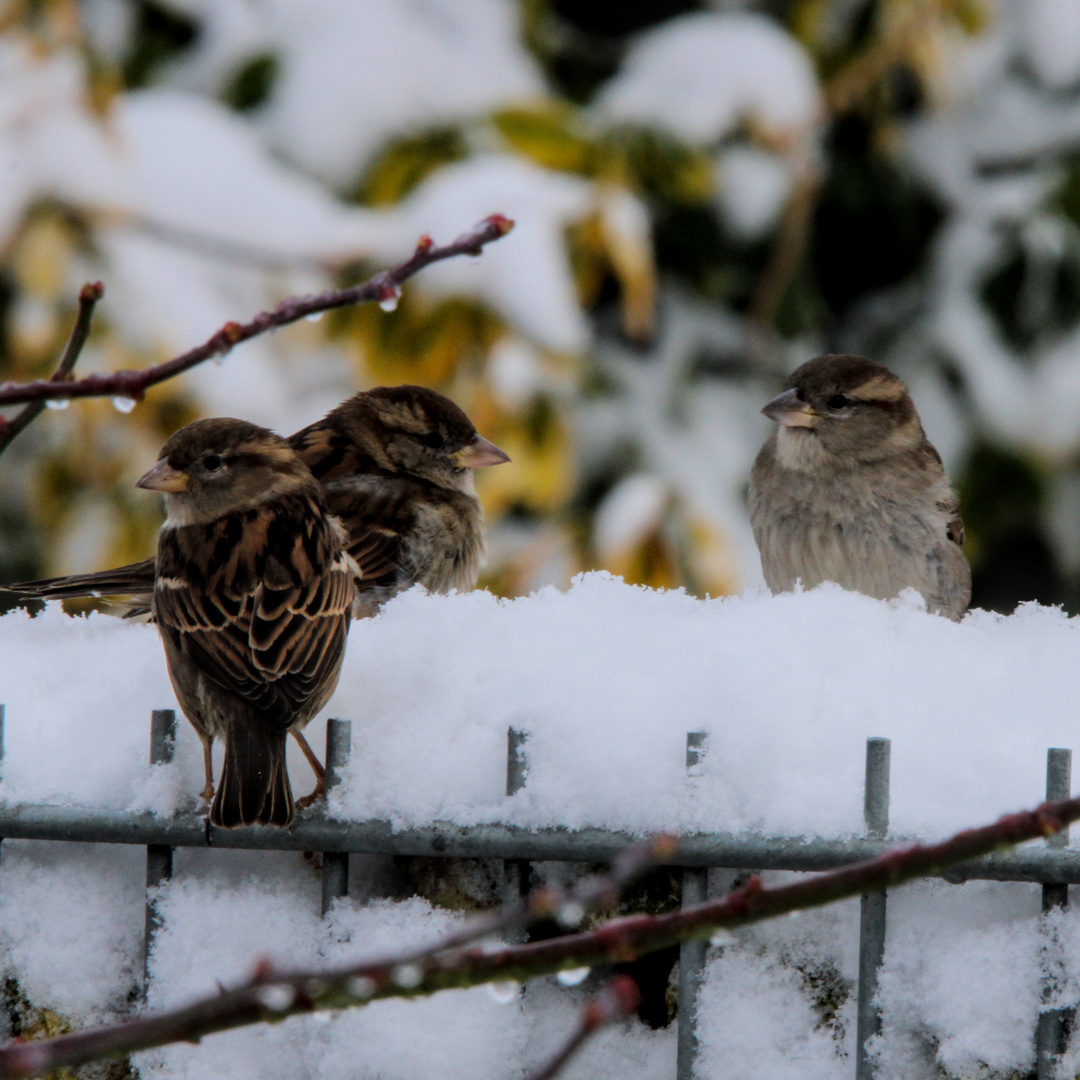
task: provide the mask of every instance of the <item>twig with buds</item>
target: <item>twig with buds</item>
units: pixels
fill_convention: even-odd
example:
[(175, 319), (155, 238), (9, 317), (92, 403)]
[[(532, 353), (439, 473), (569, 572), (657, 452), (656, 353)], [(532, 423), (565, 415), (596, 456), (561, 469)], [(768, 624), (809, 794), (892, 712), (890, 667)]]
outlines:
[(506, 235), (513, 227), (513, 221), (495, 213), (448, 245), (436, 246), (428, 235), (421, 237), (412, 256), (399, 266), (380, 272), (362, 284), (349, 288), (327, 291), (313, 296), (289, 299), (245, 323), (228, 322), (203, 344), (165, 362), (137, 371), (126, 371), (88, 376), (78, 380), (39, 380), (24, 384), (0, 383), (0, 406), (51, 400), (106, 396), (134, 401), (140, 401), (148, 388), (181, 374), (213, 357), (223, 355), (242, 342), (305, 317), (341, 307), (372, 301), (387, 303), (399, 297), (401, 284), (433, 263), (464, 254), (478, 255), (486, 245)]

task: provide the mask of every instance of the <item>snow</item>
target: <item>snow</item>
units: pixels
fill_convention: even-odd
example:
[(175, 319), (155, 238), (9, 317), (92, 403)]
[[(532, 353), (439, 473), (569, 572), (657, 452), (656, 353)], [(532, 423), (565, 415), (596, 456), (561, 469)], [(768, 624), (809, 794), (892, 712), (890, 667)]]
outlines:
[(819, 109), (819, 91), (811, 60), (798, 42), (771, 18), (747, 12), (710, 12), (680, 16), (642, 34), (617, 74), (604, 86), (595, 109), (602, 119), (660, 126), (691, 142), (713, 143), (747, 119), (771, 130), (802, 129), (813, 124)]
[(205, 36), (200, 48), (170, 75), (177, 84), (214, 93), (247, 59), (270, 52), (281, 59), (280, 75), (258, 122), (269, 143), (302, 168), (341, 188), (354, 183), (373, 156), (391, 139), (479, 117), (494, 110), (543, 97), (545, 89), (539, 69), (520, 41), (517, 7), (508, 0), (416, 0), (387, 4), (372, 0), (312, 0), (300, 7), (288, 0), (274, 0), (254, 6), (241, 0), (171, 0), (172, 4), (199, 18)]
[[(959, 625), (926, 613), (916, 596), (882, 603), (832, 587), (777, 597), (757, 593), (708, 601), (635, 587), (595, 572), (570, 588), (505, 602), (481, 592), (439, 598), (412, 590), (352, 629), (345, 669), (328, 713), (353, 719), (353, 753), (328, 811), (341, 818), (380, 817), (402, 826), (438, 820), (621, 828), (632, 832), (747, 829), (792, 835), (848, 835), (861, 830), (863, 746), (868, 735), (893, 739), (891, 834), (938, 837), (1041, 799), (1046, 747), (1071, 744), (1080, 682), (1080, 621), (1031, 604), (1008, 618), (974, 611)], [(956, 1076), (1030, 1068), (1043, 969), (1060, 971), (1056, 1004), (1080, 1002), (1080, 921), (1069, 911), (1040, 924), (1038, 887), (1019, 883), (917, 884), (891, 893), (888, 945), (880, 992), (886, 1023), (878, 1044), (883, 1078), (930, 1078), (935, 1063)], [(192, 805), (202, 782), (200, 743), (182, 722), (174, 765), (147, 768), (148, 710), (174, 705), (155, 628), (99, 615), (70, 620), (54, 605), (36, 619), (14, 612), (0, 618), (0, 685), (8, 708), (1, 796), (8, 802), (55, 802), (172, 812)], [(279, 965), (329, 964), (435, 938), (459, 918), (420, 899), (378, 899), (378, 866), (355, 858), (351, 892), (324, 921), (318, 917), (319, 876), (298, 854), (180, 850), (173, 880), (160, 891), (164, 925), (152, 962), (151, 1005), (166, 1008), (242, 978), (262, 956)], [(481, 989), (233, 1033), (142, 1055), (139, 1067), (156, 1076), (333, 1076), (351, 1063), (363, 1076), (470, 1075), (517, 1077), (522, 1062), (537, 1062), (573, 1024), (574, 1008), (591, 984), (569, 990), (548, 979), (504, 1005)], [(700, 1012), (705, 1075), (804, 1077), (847, 1077), (853, 1048), (858, 904), (850, 903), (730, 934), (711, 951)], [(121, 1011), (140, 964), (143, 865), (136, 851), (7, 841), (0, 869), (0, 951), (30, 1000), (82, 1025)], [(607, 1034), (569, 1076), (672, 1076), (675, 1032), (648, 1033), (634, 1021)], [(515, 797), (504, 796), (507, 728), (528, 729), (529, 780)], [(709, 755), (692, 777), (684, 771), (685, 732), (709, 730)], [(298, 791), (310, 782), (298, 754), (290, 762)]]
[(487, 153), (440, 169), (371, 228), (370, 249), (389, 263), (409, 257), (420, 234), (428, 233), (445, 244), (496, 209), (516, 222), (509, 236), (489, 246), (479, 260), (453, 259), (431, 266), (415, 284), (430, 295), (472, 295), (481, 297), (528, 338), (553, 351), (578, 352), (588, 344), (590, 332), (576, 296), (564, 235), (567, 225), (584, 217), (593, 205), (590, 184), (576, 177), (547, 170), (510, 155)]
[(1041, 80), (1054, 89), (1067, 89), (1072, 87), (1080, 76), (1080, 8), (1069, 0), (1029, 0), (1021, 9), (1025, 18), (1028, 43), (1028, 54), (1035, 69)]
[(790, 192), (792, 180), (790, 171), (778, 156), (752, 147), (735, 146), (718, 154), (719, 184), (717, 202), (726, 223), (737, 238), (744, 240), (757, 240), (774, 227)]

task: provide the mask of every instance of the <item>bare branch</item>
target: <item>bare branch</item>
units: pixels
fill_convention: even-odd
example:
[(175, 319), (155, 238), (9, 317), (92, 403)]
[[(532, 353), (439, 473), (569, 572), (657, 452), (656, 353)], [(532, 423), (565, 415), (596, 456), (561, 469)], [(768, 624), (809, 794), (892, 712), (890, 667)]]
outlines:
[(395, 958), (388, 963), (411, 963), (455, 949), (489, 936), (524, 930), (544, 919), (552, 918), (566, 929), (576, 929), (587, 914), (601, 907), (614, 905), (628, 886), (648, 870), (671, 860), (678, 847), (677, 837), (661, 835), (642, 843), (629, 846), (619, 854), (606, 874), (591, 875), (580, 882), (568, 893), (550, 885), (532, 890), (527, 898), (519, 903), (507, 904), (490, 914), (475, 917), (459, 930), (447, 935), (434, 945)]
[[(84, 284), (80, 291), (78, 312), (72, 330), (57, 368), (46, 385), (69, 380), (71, 373), (88, 337), (93, 313), (96, 303), (104, 295), (104, 286), (100, 281)], [(8, 445), (39, 416), (45, 407), (44, 399), (30, 403), (10, 420), (0, 419), (0, 455)]]
[(361, 1005), (380, 998), (424, 996), (442, 990), (510, 980), (521, 981), (562, 970), (628, 961), (686, 940), (709, 937), (719, 928), (734, 928), (873, 891), (890, 888), (1025, 841), (1052, 836), (1080, 817), (1080, 798), (1044, 803), (1035, 809), (1003, 817), (993, 824), (961, 832), (940, 843), (894, 849), (877, 858), (767, 889), (757, 877), (730, 895), (664, 915), (637, 915), (612, 920), (589, 932), (495, 950), (482, 948), (450, 949), (418, 959), (381, 960), (334, 970), (277, 973), (267, 961), (259, 964), (248, 983), (171, 1012), (84, 1032), (33, 1042), (13, 1041), (0, 1048), (0, 1080), (33, 1077), (63, 1067), (116, 1057), (178, 1041), (197, 1041), (207, 1035), (254, 1023), (277, 1021), (294, 1014)]
[(0, 383), (0, 406), (49, 400), (107, 396), (141, 400), (148, 388), (183, 373), (213, 357), (227, 354), (237, 344), (310, 315), (369, 301), (387, 301), (397, 297), (402, 283), (433, 263), (464, 254), (479, 255), (485, 245), (503, 237), (513, 228), (513, 221), (496, 213), (449, 244), (439, 247), (426, 235), (422, 237), (410, 259), (396, 267), (379, 273), (360, 285), (307, 297), (287, 299), (270, 311), (262, 313), (247, 323), (228, 322), (204, 343), (170, 360), (139, 371), (124, 371), (58, 383), (46, 379), (23, 384)]
[(640, 1002), (640, 991), (635, 981), (627, 975), (620, 975), (611, 980), (603, 992), (588, 1001), (582, 1009), (579, 1026), (570, 1038), (552, 1059), (537, 1072), (531, 1075), (529, 1080), (552, 1080), (585, 1043), (590, 1038), (603, 1027), (612, 1022), (633, 1015)]

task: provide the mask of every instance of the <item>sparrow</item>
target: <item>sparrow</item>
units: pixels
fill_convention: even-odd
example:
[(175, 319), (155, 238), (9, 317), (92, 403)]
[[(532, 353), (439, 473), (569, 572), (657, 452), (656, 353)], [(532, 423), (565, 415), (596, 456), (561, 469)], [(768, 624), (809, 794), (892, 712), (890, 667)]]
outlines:
[(752, 468), (749, 490), (750, 518), (767, 585), (774, 592), (790, 591), (799, 581), (807, 589), (826, 581), (878, 598), (891, 598), (909, 586), (922, 594), (929, 610), (959, 621), (968, 605), (971, 592), (971, 572), (963, 550), (964, 530), (956, 497), (945, 474), (941, 458), (927, 438), (906, 385), (883, 365), (856, 355), (826, 355), (808, 361), (790, 375), (786, 389), (761, 410), (779, 425), (763, 446)]
[[(302, 728), (330, 697), (338, 681), (350, 622), (355, 570), (342, 547), (340, 527), (328, 512), (323, 491), (289, 443), (266, 429), (236, 419), (199, 420), (177, 431), (164, 445), (159, 462), (138, 481), (138, 487), (164, 493), (167, 517), (159, 533), (151, 608), (164, 645), (170, 678), (182, 709), (203, 741), (211, 825), (226, 828), (258, 824), (287, 827), (295, 815), (284, 750), (288, 733)], [(214, 792), (210, 752), (215, 736), (226, 744), (222, 776)]]
[[(484, 549), (482, 509), (475, 492), (472, 469), (510, 461), (508, 455), (479, 435), (465, 413), (445, 396), (420, 386), (381, 387), (354, 395), (317, 422), (296, 433), (288, 441), (324, 488), (329, 509), (346, 527), (346, 548), (359, 568), (354, 616), (374, 615), (389, 598), (417, 583), (434, 593), (471, 589), (475, 585)], [(130, 597), (128, 616), (146, 614), (154, 588), (155, 562), (154, 558), (110, 570), (12, 584), (3, 588), (26, 597), (49, 599), (112, 595)]]
[[(294, 434), (288, 442), (322, 486), (329, 508), (345, 527), (345, 546), (357, 569), (352, 616), (370, 617), (395, 594), (419, 583), (435, 594), (474, 587), (484, 550), (483, 512), (474, 489), (472, 469), (510, 461), (506, 454), (479, 434), (463, 410), (443, 395), (420, 386), (378, 387), (352, 396), (319, 421)], [(114, 569), (13, 584), (3, 588), (26, 597), (53, 599), (109, 595), (130, 597), (125, 613), (129, 618), (150, 612), (157, 565), (153, 558)], [(316, 789), (297, 804), (299, 808), (316, 800), (324, 790), (325, 770), (300, 731), (293, 729), (293, 735), (317, 777)]]

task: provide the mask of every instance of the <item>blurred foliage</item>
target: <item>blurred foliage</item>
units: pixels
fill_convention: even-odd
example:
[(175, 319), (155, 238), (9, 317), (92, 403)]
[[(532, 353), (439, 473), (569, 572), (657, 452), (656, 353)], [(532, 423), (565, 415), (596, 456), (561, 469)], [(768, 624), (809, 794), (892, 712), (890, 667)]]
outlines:
[[(903, 126), (942, 100), (944, 41), (985, 31), (993, 11), (983, 0), (770, 0), (744, 5), (774, 17), (804, 45), (815, 65), (825, 103), (820, 131), (793, 134), (766, 130), (749, 118), (713, 145), (689, 145), (665, 130), (601, 123), (587, 107), (622, 64), (638, 35), (684, 14), (716, 7), (699, 0), (646, 0), (630, 5), (577, 0), (519, 0), (522, 39), (549, 78), (550, 95), (456, 125), (401, 132), (338, 194), (362, 206), (385, 207), (404, 200), (425, 178), (481, 149), (498, 148), (592, 184), (593, 209), (566, 231), (566, 242), (579, 297), (592, 322), (598, 348), (618, 347), (633, 380), (663, 379), (671, 289), (752, 323), (765, 344), (762, 353), (707, 350), (679, 359), (687, 397), (743, 386), (765, 400), (781, 374), (814, 352), (904, 340), (904, 322), (866, 323), (877, 299), (924, 281), (930, 254), (941, 237), (946, 211), (901, 153)], [(486, 435), (510, 452), (514, 463), (477, 475), (490, 522), (511, 538), (494, 552), (486, 583), (510, 593), (596, 565), (637, 582), (717, 594), (742, 587), (732, 523), (716, 516), (674, 465), (660, 466), (642, 433), (625, 424), (603, 454), (588, 453), (580, 436), (589, 417), (624, 408), (625, 387), (590, 358), (555, 355), (523, 342), (502, 318), (470, 300), (431, 301), (408, 289), (392, 317), (373, 306), (335, 313), (310, 330), (347, 349), (359, 386), (409, 381), (442, 389), (461, 403)], [(109, 403), (81, 403), (62, 438), (51, 434), (47, 415), (34, 428), (32, 457), (4, 459), (12, 480), (0, 494), (0, 580), (57, 570), (92, 506), (109, 517), (87, 545), (100, 563), (144, 556), (158, 516), (124, 487), (133, 455), (147, 456), (175, 427), (199, 414), (199, 402), (167, 383), (119, 426)], [(1070, 462), (1035, 461), (981, 433), (969, 407), (959, 480), (975, 577), (975, 603), (1009, 611), (1018, 600), (1080, 597), (1080, 583), (1061, 567), (1045, 528), (1052, 481)], [(94, 264), (92, 229), (78, 211), (43, 201), (28, 214), (16, 239), (0, 256), (0, 377), (26, 379), (49, 372), (73, 317), (72, 266)], [(1080, 154), (1065, 150), (1048, 211), (1074, 231), (1059, 258), (1019, 226), (1002, 238), (1002, 252), (981, 284), (980, 297), (1005, 342), (1026, 353), (1080, 320)], [(89, 62), (88, 98), (104, 116), (117, 91), (155, 85), (172, 62), (200, 47), (200, 21), (179, 5), (132, 0), (129, 40), (119, 56), (108, 60), (80, 41)], [(764, 150), (802, 176), (777, 220), (754, 233), (737, 232), (721, 210), (722, 154), (734, 147)], [(595, 525), (626, 476), (656, 474), (664, 492), (618, 551), (599, 551)], [(214, 92), (238, 113), (256, 110), (274, 94), (282, 58), (262, 51), (242, 58)], [(72, 0), (8, 4), (4, 24), (30, 27), (43, 43), (79, 38), (78, 5)], [(121, 340), (102, 315), (90, 343), (101, 367), (140, 366), (158, 359)], [(499, 367), (515, 348), (531, 367), (524, 389), (508, 390)], [(968, 392), (947, 355), (924, 356), (963, 403)], [(342, 268), (340, 283), (354, 282), (376, 267)]]

